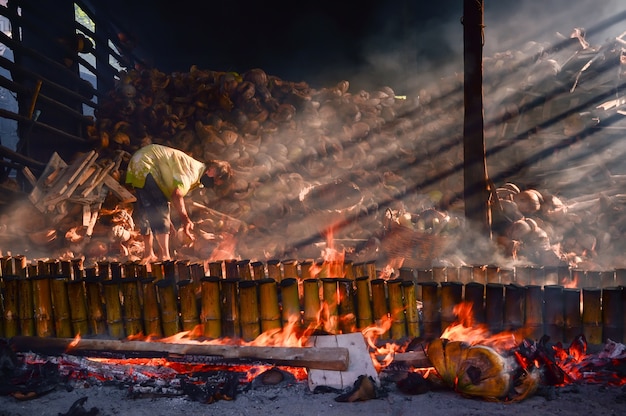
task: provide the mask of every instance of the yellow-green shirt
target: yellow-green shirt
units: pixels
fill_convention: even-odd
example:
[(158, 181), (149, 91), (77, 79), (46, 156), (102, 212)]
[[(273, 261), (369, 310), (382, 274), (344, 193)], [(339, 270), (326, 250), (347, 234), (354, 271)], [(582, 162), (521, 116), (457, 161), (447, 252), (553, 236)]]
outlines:
[(150, 144), (139, 149), (131, 158), (128, 165), (126, 176), (126, 183), (136, 188), (143, 188), (148, 174), (152, 174), (155, 181), (166, 197), (170, 199), (176, 187), (181, 190), (184, 197), (190, 190), (199, 184), (200, 179), (206, 170), (205, 164), (193, 158), (180, 150), (157, 144)]

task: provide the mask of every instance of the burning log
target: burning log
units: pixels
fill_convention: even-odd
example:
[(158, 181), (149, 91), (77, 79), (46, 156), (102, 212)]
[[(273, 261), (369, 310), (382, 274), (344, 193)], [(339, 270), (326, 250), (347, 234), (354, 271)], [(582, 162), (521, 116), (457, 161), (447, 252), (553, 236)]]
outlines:
[(347, 370), (350, 362), (349, 349), (340, 347), (272, 347), (241, 345), (209, 344), (196, 342), (184, 343), (173, 343), (92, 339), (76, 339), (25, 337), (20, 336), (10, 339), (10, 345), (15, 351), (22, 352), (30, 351), (43, 354), (66, 354), (96, 357), (109, 355), (115, 353), (136, 357), (177, 356), (218, 356), (229, 359), (261, 361), (269, 364), (290, 366), (324, 370), (343, 371)]

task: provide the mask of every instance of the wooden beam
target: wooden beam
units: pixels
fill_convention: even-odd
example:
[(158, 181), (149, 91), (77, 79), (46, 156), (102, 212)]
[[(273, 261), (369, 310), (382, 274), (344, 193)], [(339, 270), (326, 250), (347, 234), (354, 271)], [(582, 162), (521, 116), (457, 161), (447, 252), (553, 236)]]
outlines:
[(96, 356), (112, 352), (130, 354), (134, 357), (141, 356), (148, 357), (173, 355), (220, 356), (226, 359), (249, 359), (261, 361), (271, 364), (327, 370), (343, 371), (348, 369), (349, 361), (349, 349), (340, 347), (274, 347), (239, 345), (204, 344), (199, 342), (183, 343), (173, 343), (95, 339), (86, 339), (50, 338), (19, 336), (10, 339), (9, 343), (14, 350), (24, 352), (30, 351), (43, 354), (59, 354)]

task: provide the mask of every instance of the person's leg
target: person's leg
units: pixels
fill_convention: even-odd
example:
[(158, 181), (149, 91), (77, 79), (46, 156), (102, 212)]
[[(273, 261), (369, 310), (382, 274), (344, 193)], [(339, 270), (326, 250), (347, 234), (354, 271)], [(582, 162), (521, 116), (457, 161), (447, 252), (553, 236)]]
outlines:
[(169, 235), (171, 223), (170, 220), (170, 204), (168, 200), (157, 185), (151, 175), (148, 175), (143, 191), (143, 206), (146, 211), (146, 215), (149, 222), (152, 234), (156, 240), (158, 246), (157, 248), (159, 253), (158, 257), (162, 260), (170, 260), (169, 241)]
[(151, 195), (146, 189), (137, 188), (136, 191), (137, 202), (135, 210), (136, 212), (136, 219), (139, 230), (143, 238), (144, 248), (143, 256), (141, 260), (141, 264), (148, 264), (158, 260), (154, 251), (153, 234), (150, 228), (150, 224), (148, 216), (148, 212), (152, 204), (151, 201)]

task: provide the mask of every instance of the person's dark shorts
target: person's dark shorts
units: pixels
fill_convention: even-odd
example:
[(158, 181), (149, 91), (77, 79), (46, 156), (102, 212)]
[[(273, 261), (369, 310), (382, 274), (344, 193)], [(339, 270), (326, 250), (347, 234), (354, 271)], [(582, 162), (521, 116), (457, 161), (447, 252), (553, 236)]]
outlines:
[(153, 234), (164, 234), (170, 232), (170, 203), (156, 183), (152, 175), (148, 175), (145, 184), (143, 188), (136, 188), (138, 215), (138, 224), (142, 235), (148, 235), (151, 229)]

